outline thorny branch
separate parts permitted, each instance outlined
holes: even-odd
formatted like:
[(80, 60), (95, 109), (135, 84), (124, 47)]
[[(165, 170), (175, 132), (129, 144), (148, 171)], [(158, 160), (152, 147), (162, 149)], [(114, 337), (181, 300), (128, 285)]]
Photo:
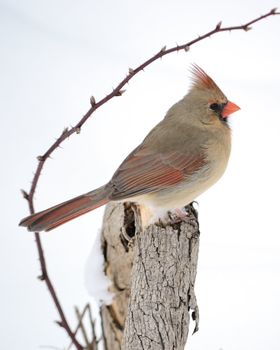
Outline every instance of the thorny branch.
[[(248, 31), (252, 29), (252, 25), (268, 17), (280, 14), (275, 7), (267, 13), (256, 18), (242, 25), (236, 26), (222, 27), (222, 22), (218, 23), (215, 28), (204, 34), (184, 44), (167, 49), (165, 46), (153, 56), (137, 67), (138, 68), (128, 68), (128, 75), (114, 88), (112, 92), (107, 95), (103, 98), (96, 102), (94, 97), (90, 98), (91, 107), (75, 126), (70, 128), (65, 128), (61, 134), (43, 155), (37, 157), (38, 163), (32, 182), (29, 193), (22, 191), (24, 197), (28, 202), (29, 210), (31, 214), (34, 213), (34, 196), (42, 170), (46, 161), (50, 156), (61, 144), (65, 140), (75, 133), (79, 134), (82, 127), (92, 114), (100, 107), (109, 101), (114, 97), (121, 96), (126, 91), (122, 89), (134, 76), (155, 61), (171, 53), (181, 51), (188, 51), (191, 46), (215, 34), (222, 32), (229, 32), (239, 30)], [(43, 249), (40, 237), (38, 232), (35, 232), (35, 240), (38, 252), (41, 270), (40, 280), (45, 281), (60, 317), (60, 321), (56, 322), (65, 329), (71, 340), (78, 350), (82, 350), (83, 348), (81, 344), (77, 341), (76, 332), (72, 332), (58, 298), (53, 285), (50, 279), (47, 268)]]

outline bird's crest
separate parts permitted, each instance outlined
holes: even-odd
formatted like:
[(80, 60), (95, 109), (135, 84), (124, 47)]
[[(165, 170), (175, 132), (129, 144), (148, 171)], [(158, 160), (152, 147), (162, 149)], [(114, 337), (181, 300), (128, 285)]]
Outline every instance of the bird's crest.
[(191, 69), (192, 77), (191, 77), (193, 84), (192, 86), (196, 88), (203, 89), (210, 89), (210, 90), (214, 89), (220, 91), (219, 87), (216, 84), (198, 65), (194, 64), (193, 64)]

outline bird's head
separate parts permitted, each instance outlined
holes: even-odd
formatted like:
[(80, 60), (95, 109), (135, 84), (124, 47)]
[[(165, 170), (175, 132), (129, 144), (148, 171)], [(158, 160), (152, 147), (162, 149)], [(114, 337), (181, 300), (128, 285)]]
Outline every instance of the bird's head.
[(212, 124), (217, 125), (217, 123), (227, 124), (227, 120), (230, 115), (240, 109), (237, 105), (232, 102), (230, 102), (214, 81), (197, 65), (193, 65), (191, 70), (192, 74), (192, 81), (193, 83), (191, 89), (188, 94), (185, 98), (187, 105), (190, 110), (191, 114), (197, 121), (207, 125)]

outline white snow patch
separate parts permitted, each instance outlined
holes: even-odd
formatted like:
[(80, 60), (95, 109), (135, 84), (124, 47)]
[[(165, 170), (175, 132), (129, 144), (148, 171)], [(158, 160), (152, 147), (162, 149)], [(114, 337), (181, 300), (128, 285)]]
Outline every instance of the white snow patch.
[(85, 284), (89, 294), (93, 296), (95, 300), (99, 305), (104, 303), (107, 305), (111, 304), (114, 294), (108, 291), (111, 284), (110, 280), (104, 273), (104, 257), (102, 253), (100, 237), (101, 237), (101, 230), (99, 229), (96, 236), (92, 249), (86, 263), (85, 272)]

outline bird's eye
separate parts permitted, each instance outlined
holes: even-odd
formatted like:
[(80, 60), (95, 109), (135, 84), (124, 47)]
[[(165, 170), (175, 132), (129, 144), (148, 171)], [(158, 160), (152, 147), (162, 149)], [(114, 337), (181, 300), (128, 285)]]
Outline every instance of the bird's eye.
[(217, 103), (212, 103), (209, 107), (210, 109), (216, 112), (219, 112), (221, 109), (221, 105), (220, 105)]

